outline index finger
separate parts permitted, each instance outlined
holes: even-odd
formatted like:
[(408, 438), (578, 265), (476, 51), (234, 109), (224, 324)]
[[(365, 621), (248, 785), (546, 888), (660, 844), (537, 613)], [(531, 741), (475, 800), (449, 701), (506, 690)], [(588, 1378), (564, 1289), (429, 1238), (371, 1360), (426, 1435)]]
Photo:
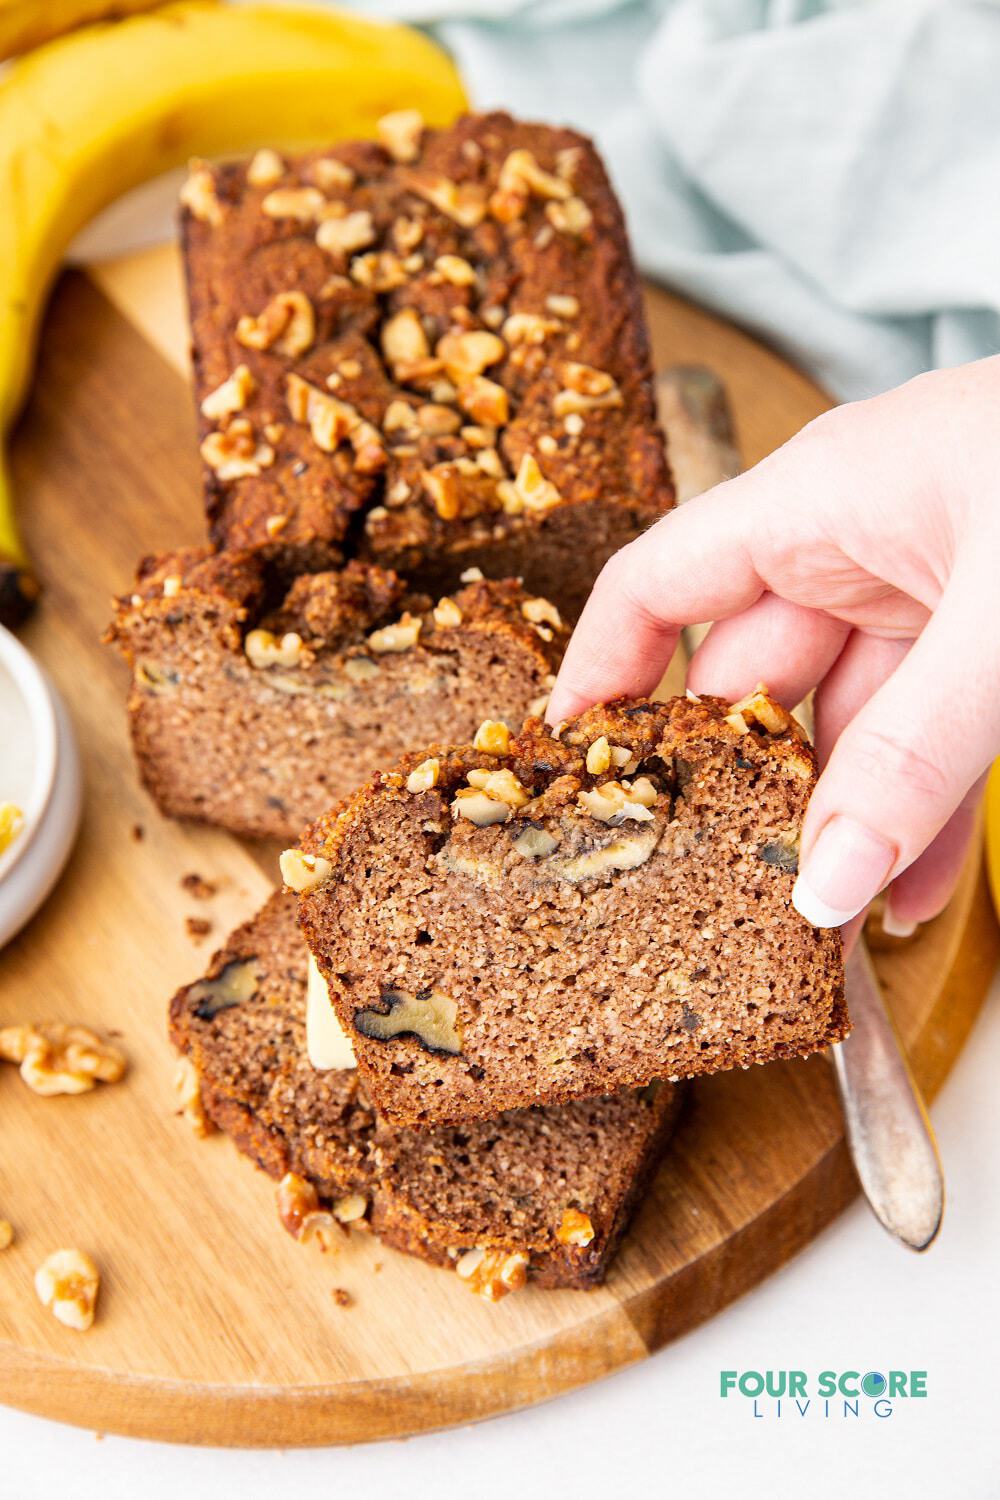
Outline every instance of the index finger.
[(652, 693), (668, 665), (683, 625), (724, 618), (752, 605), (766, 589), (751, 556), (750, 535), (751, 508), (737, 503), (735, 489), (741, 481), (732, 479), (671, 512), (610, 559), (599, 576), (570, 641), (550, 698), (547, 716), (551, 724), (570, 718), (594, 704), (620, 695), (641, 696)]

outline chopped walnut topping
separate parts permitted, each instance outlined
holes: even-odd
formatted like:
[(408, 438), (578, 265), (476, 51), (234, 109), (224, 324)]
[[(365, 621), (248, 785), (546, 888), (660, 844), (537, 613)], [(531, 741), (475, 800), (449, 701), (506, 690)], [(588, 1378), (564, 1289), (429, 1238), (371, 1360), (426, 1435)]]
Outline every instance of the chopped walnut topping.
[(562, 367), (563, 388), (553, 398), (553, 409), (556, 416), (563, 418), (597, 409), (622, 407), (622, 394), (614, 379), (609, 373), (578, 362), (566, 361)]
[(201, 443), (200, 450), (203, 460), (215, 473), (218, 480), (224, 482), (257, 475), (274, 463), (275, 451), (270, 444), (258, 442), (250, 420), (241, 418), (231, 422), (225, 431), (215, 431), (208, 434)]
[(558, 175), (570, 182), (574, 178), (582, 155), (582, 148), (577, 146), (560, 149), (556, 154), (556, 170)]
[(366, 210), (356, 210), (339, 216), (324, 217), (316, 232), (316, 241), (320, 248), (330, 253), (345, 256), (366, 248), (374, 242), (376, 235), (371, 213)]
[(199, 1076), (195, 1066), (188, 1057), (183, 1056), (178, 1059), (174, 1080), (174, 1088), (178, 1106), (182, 1115), (197, 1136), (204, 1138), (213, 1133), (215, 1127), (206, 1114), (201, 1094)]
[(489, 796), (506, 804), (513, 809), (519, 809), (532, 799), (529, 793), (512, 771), (506, 768), (493, 771), (480, 767), (469, 772), (467, 778), (470, 786), (476, 790), (483, 791)]
[(189, 165), (189, 174), (181, 189), (179, 197), (182, 205), (187, 208), (196, 219), (216, 227), (222, 223), (223, 209), (217, 195), (215, 177), (207, 163), (194, 158)]
[(319, 1199), (315, 1185), (297, 1173), (289, 1172), (283, 1176), (276, 1190), (276, 1201), (279, 1220), (287, 1232), (296, 1240), (300, 1237), (305, 1219), (319, 1209)]
[(647, 777), (641, 777), (633, 783), (609, 781), (591, 790), (578, 793), (578, 802), (582, 810), (603, 822), (619, 824), (625, 820), (647, 821), (653, 818), (651, 810), (656, 800), (656, 789)]
[(164, 578), (162, 586), (162, 593), (165, 598), (173, 598), (179, 595), (182, 585), (182, 578), (178, 575), (170, 575)]
[(247, 659), (254, 668), (261, 669), (277, 666), (288, 668), (298, 666), (302, 659), (303, 647), (302, 637), (297, 632), (287, 632), (279, 639), (271, 632), (265, 629), (257, 628), (248, 633), (244, 642), (244, 649)]
[(574, 319), (579, 315), (580, 305), (576, 296), (568, 294), (551, 294), (546, 299), (546, 309), (558, 317), (564, 319)]
[(272, 218), (290, 218), (306, 223), (315, 222), (326, 205), (326, 198), (315, 186), (276, 188), (264, 198), (261, 206), (263, 213)]
[(430, 354), (430, 346), (419, 316), (413, 307), (402, 309), (386, 321), (381, 331), (381, 341), (383, 352), (387, 361), (399, 378), (403, 378), (399, 372), (405, 367), (427, 359)]
[(460, 625), (463, 618), (461, 608), (449, 597), (442, 597), (432, 613), (436, 625), (440, 628), (451, 628)]
[(611, 745), (610, 750), (611, 760), (616, 769), (627, 775), (631, 775), (638, 769), (639, 761), (627, 747), (615, 746)]
[(537, 597), (524, 601), (521, 611), (525, 619), (534, 624), (547, 624), (557, 629), (562, 627), (561, 616), (556, 606), (550, 601), (542, 597)]
[(126, 1058), (120, 1049), (83, 1026), (54, 1022), (28, 1025), (16, 1025), (0, 1028), (0, 1060), (19, 1064), (22, 1079), (36, 1094), (47, 1097), (65, 1094), (78, 1094), (92, 1090), (97, 1082), (114, 1083), (120, 1081), (126, 1070)]
[(496, 488), (505, 512), (515, 515), (525, 510), (543, 512), (561, 503), (561, 495), (553, 483), (545, 479), (534, 456), (526, 451), (522, 456), (514, 482), (501, 482)]
[(495, 427), (505, 426), (509, 419), (509, 400), (507, 391), (503, 386), (481, 375), (477, 375), (459, 386), (458, 393), (458, 403), (474, 423)]
[(405, 256), (416, 250), (424, 238), (424, 224), (421, 219), (404, 215), (396, 219), (393, 223), (391, 232), (393, 241), (398, 252)]
[(576, 236), (582, 234), (592, 222), (592, 216), (590, 210), (581, 198), (574, 196), (568, 198), (563, 202), (551, 202), (546, 205), (546, 216), (553, 228), (560, 232)]
[(397, 162), (407, 164), (416, 160), (419, 154), (421, 137), (426, 124), (423, 117), (417, 109), (404, 109), (391, 112), (381, 117), (376, 123), (377, 138), (392, 158)]
[(514, 346), (525, 344), (537, 345), (543, 343), (547, 336), (561, 331), (563, 325), (558, 321), (543, 317), (539, 314), (526, 312), (516, 312), (507, 317), (502, 326), (502, 335), (509, 345)]
[(432, 757), (421, 762), (408, 776), (406, 785), (409, 792), (414, 793), (421, 793), (431, 789), (437, 784), (440, 771), (440, 763), (438, 759)]
[(368, 1200), (366, 1196), (360, 1193), (352, 1193), (334, 1201), (332, 1208), (333, 1213), (338, 1222), (345, 1224), (357, 1223), (365, 1217), (368, 1207)]
[(357, 176), (352, 169), (344, 163), (332, 157), (320, 157), (312, 164), (311, 175), (318, 186), (325, 192), (337, 190), (349, 190), (354, 184)]
[(266, 519), (265, 524), (265, 529), (269, 538), (274, 539), (286, 528), (289, 520), (288, 516), (283, 514), (273, 514)]
[(91, 1256), (77, 1249), (61, 1249), (50, 1254), (36, 1271), (34, 1280), (35, 1290), (42, 1305), (51, 1310), (56, 1319), (66, 1326), (77, 1331), (85, 1331), (93, 1325), (100, 1283), (100, 1273)]
[(452, 408), (445, 405), (430, 403), (420, 407), (416, 414), (420, 430), (429, 436), (435, 437), (451, 435), (457, 432), (461, 425), (461, 416)]
[(452, 815), (456, 818), (464, 818), (479, 827), (483, 827), (508, 821), (512, 815), (512, 810), (509, 805), (499, 799), (490, 797), (483, 791), (472, 789), (459, 789), (451, 805)]
[(472, 1292), (489, 1302), (496, 1302), (509, 1293), (521, 1289), (526, 1283), (529, 1260), (527, 1255), (519, 1251), (510, 1252), (503, 1250), (478, 1247), (463, 1254), (456, 1263), (455, 1270)]
[(312, 385), (297, 375), (290, 374), (287, 381), (286, 397), (290, 414), (294, 420), (307, 424), (318, 447), (325, 452), (333, 452), (344, 440), (349, 441), (355, 452), (355, 468), (360, 472), (373, 472), (385, 465), (386, 455), (380, 434), (353, 406)]
[(476, 453), (476, 463), (483, 472), (489, 476), (499, 480), (504, 477), (505, 472), (501, 458), (496, 448), (490, 447)]
[(281, 178), (284, 171), (284, 163), (282, 158), (274, 149), (265, 148), (258, 150), (250, 162), (247, 171), (247, 181), (251, 186), (258, 187), (270, 186)]
[(589, 746), (586, 757), (586, 767), (589, 774), (596, 775), (604, 774), (611, 766), (611, 751), (609, 742), (606, 736), (601, 736)]
[(295, 357), (307, 351), (315, 340), (316, 327), (313, 306), (306, 294), (296, 289), (276, 294), (257, 316), (245, 315), (238, 320), (235, 333), (236, 340), (246, 347), (261, 350), (275, 349), (280, 354)]
[[(445, 461), (423, 471), (421, 478), (423, 486), (433, 502), (437, 514), (442, 520), (451, 521), (462, 515), (474, 515), (496, 507), (493, 496), (495, 488), (476, 461), (463, 456), (453, 461)], [(483, 493), (483, 485), (489, 493)]]
[(368, 637), (368, 646), (378, 654), (404, 651), (417, 644), (422, 626), (422, 619), (405, 611), (398, 621), (371, 633)]
[(528, 150), (521, 148), (510, 152), (501, 167), (497, 185), (501, 193), (530, 192), (543, 199), (564, 200), (571, 196), (572, 189), (565, 180), (542, 169), (533, 154)]
[(257, 389), (257, 384), (247, 365), (241, 363), (233, 371), (230, 376), (203, 399), (200, 408), (203, 415), (213, 421), (218, 422), (244, 408)]
[(450, 284), (461, 287), (475, 285), (477, 278), (476, 270), (465, 258), (452, 254), (444, 254), (437, 257), (434, 263), (434, 269)]
[(379, 252), (370, 252), (356, 257), (351, 261), (350, 273), (353, 280), (358, 284), (377, 293), (386, 293), (406, 284), (407, 273), (398, 256), (392, 251), (387, 250)]
[(576, 1209), (568, 1208), (563, 1212), (560, 1224), (556, 1232), (556, 1239), (562, 1244), (575, 1247), (586, 1247), (594, 1238), (594, 1230), (590, 1217)]
[(487, 330), (472, 330), (461, 333), (449, 333), (439, 341), (435, 351), (437, 358), (441, 361), (448, 376), (458, 386), (480, 374), (488, 367), (501, 361), (507, 352), (505, 342), (497, 335)]
[(753, 692), (731, 705), (725, 721), (742, 734), (748, 733), (751, 725), (755, 722), (769, 734), (779, 735), (787, 731), (792, 722), (791, 716), (784, 707), (769, 697), (765, 683), (759, 683)]
[(483, 721), (475, 735), (473, 745), (476, 750), (487, 754), (501, 756), (506, 754), (509, 748), (510, 732), (505, 722), (487, 719)]
[(584, 429), (584, 420), (582, 414), (578, 412), (571, 412), (565, 416), (563, 423), (564, 429), (569, 436), (573, 437), (577, 437), (581, 435)]
[(423, 171), (409, 173), (405, 184), (412, 192), (429, 203), (448, 218), (466, 228), (473, 228), (482, 222), (486, 212), (486, 191), (478, 184), (469, 182), (457, 183), (439, 174)]
[(476, 566), (471, 566), (463, 571), (460, 575), (460, 581), (466, 584), (484, 581), (484, 575), (481, 569)]
[(299, 894), (308, 893), (320, 886), (329, 876), (332, 871), (332, 863), (321, 856), (305, 854), (295, 847), (282, 852), (279, 859), (279, 868), (285, 886)]

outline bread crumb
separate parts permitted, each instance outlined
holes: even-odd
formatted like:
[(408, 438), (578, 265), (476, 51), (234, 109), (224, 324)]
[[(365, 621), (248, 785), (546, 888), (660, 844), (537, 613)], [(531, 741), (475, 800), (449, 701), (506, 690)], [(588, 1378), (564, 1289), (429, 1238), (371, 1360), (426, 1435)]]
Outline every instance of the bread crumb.
[(354, 1299), (344, 1288), (336, 1287), (332, 1289), (331, 1295), (336, 1305), (343, 1308), (347, 1308), (353, 1305)]
[(216, 884), (203, 878), (200, 874), (193, 872), (183, 875), (180, 881), (181, 888), (187, 891), (199, 900), (207, 900), (216, 894), (217, 890)]
[(185, 926), (188, 936), (197, 943), (206, 937), (212, 930), (212, 923), (207, 918), (188, 916), (185, 919)]

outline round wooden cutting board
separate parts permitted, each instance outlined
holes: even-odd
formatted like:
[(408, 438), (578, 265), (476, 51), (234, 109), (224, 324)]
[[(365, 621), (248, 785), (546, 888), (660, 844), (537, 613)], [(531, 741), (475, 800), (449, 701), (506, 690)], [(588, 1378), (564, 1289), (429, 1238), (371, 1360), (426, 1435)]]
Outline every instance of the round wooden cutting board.
[[(176, 986), (200, 973), (212, 947), (265, 898), (275, 872), (274, 851), (161, 820), (138, 787), (126, 743), (123, 666), (99, 641), (112, 591), (127, 589), (141, 553), (201, 540), (193, 414), (183, 372), (186, 342), (175, 253), (167, 248), (62, 279), (46, 326), (34, 396), (17, 435), (13, 459), (16, 488), (46, 595), (24, 638), (66, 694), (81, 740), (87, 785), (85, 819), (77, 851), (44, 911), (0, 958), (0, 1020), (79, 1020), (118, 1033), (131, 1061), (127, 1081), (83, 1096), (46, 1099), (30, 1094), (13, 1067), (0, 1068), (0, 1215), (14, 1222), (18, 1238), (0, 1258), (0, 1400), (97, 1429), (195, 1443), (281, 1446), (365, 1441), (460, 1423), (538, 1401), (639, 1359), (726, 1305), (804, 1246), (855, 1195), (830, 1068), (823, 1058), (709, 1079), (692, 1089), (674, 1143), (604, 1288), (588, 1293), (527, 1290), (491, 1307), (475, 1299), (453, 1275), (422, 1265), (355, 1233), (334, 1256), (294, 1243), (277, 1224), (273, 1186), (220, 1136), (201, 1142), (176, 1114), (164, 1006)], [(949, 911), (908, 945), (879, 956), (879, 971), (920, 1083), (933, 1096), (966, 1038), (998, 956), (998, 942), (977, 854)], [(754, 462), (828, 404), (814, 386), (749, 338), (674, 298), (650, 296), (658, 362), (703, 361), (727, 381), (744, 458)], [(34, 1298), (32, 1272), (49, 1251), (68, 1244), (91, 1251), (104, 1272), (98, 1320), (86, 1335), (63, 1328)], [(198, 902), (179, 883), (194, 871), (219, 885), (216, 897)], [(213, 931), (198, 949), (184, 927), (187, 916), (209, 918)], [(333, 1301), (335, 1286), (351, 1294), (351, 1307)]]

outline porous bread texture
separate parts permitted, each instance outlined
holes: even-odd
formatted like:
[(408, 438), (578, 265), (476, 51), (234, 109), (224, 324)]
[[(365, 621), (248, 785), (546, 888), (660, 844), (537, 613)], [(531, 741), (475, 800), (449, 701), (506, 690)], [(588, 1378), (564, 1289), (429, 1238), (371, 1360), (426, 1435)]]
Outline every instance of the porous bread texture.
[(280, 892), (215, 955), (204, 979), (179, 991), (170, 1005), (170, 1037), (195, 1068), (204, 1113), (275, 1179), (291, 1171), (311, 1181), (324, 1201), (359, 1192), (369, 1201), (366, 1221), (386, 1243), (434, 1264), (457, 1266), (468, 1251), (485, 1250), (526, 1258), (528, 1279), (541, 1286), (586, 1287), (602, 1281), (630, 1215), (661, 1154), (675, 1117), (680, 1091), (669, 1086), (580, 1102), (556, 1109), (518, 1111), (462, 1131), (394, 1132), (376, 1120), (354, 1071), (315, 1071), (307, 1060), (305, 1045), (306, 948), (297, 926), (295, 898)]
[(375, 141), (356, 141), (294, 157), (268, 157), (268, 172), (255, 161), (199, 166), (203, 205), (187, 203), (181, 218), (210, 526), (217, 546), (261, 549), (287, 566), (322, 568), (359, 554), (401, 571), (435, 594), (451, 589), (460, 570), (475, 563), (492, 576), (522, 576), (529, 590), (548, 594), (570, 617), (579, 611), (604, 560), (672, 505), (673, 491), (655, 412), (649, 344), (641, 295), (618, 203), (592, 143), (574, 132), (491, 114), (467, 116), (449, 130), (417, 132), (405, 162)]
[[(735, 708), (716, 699), (618, 702), (590, 711), (552, 735), (534, 718), (501, 757), (465, 747), (436, 749), (406, 758), (317, 822), (301, 841), (315, 869), (299, 899), (302, 926), (378, 1111), (393, 1124), (419, 1127), (492, 1117), (504, 1109), (566, 1100), (813, 1052), (842, 1037), (847, 1029), (840, 933), (812, 928), (791, 905), (800, 826), (816, 774), (814, 754), (789, 714), (759, 692)], [(411, 791), (411, 771), (430, 754), (440, 764), (436, 786)]]
[(486, 713), (515, 727), (547, 696), (568, 633), (551, 605), (533, 598), (513, 580), (471, 582), (437, 603), (412, 593), (393, 572), (357, 561), (340, 570), (281, 579), (260, 552), (213, 554), (193, 549), (146, 560), (133, 593), (119, 597), (110, 636), (133, 669), (127, 712), (141, 779), (165, 814), (220, 825), (242, 835), (294, 838), (305, 823), (352, 790), (377, 768), (433, 736), (470, 737)]

